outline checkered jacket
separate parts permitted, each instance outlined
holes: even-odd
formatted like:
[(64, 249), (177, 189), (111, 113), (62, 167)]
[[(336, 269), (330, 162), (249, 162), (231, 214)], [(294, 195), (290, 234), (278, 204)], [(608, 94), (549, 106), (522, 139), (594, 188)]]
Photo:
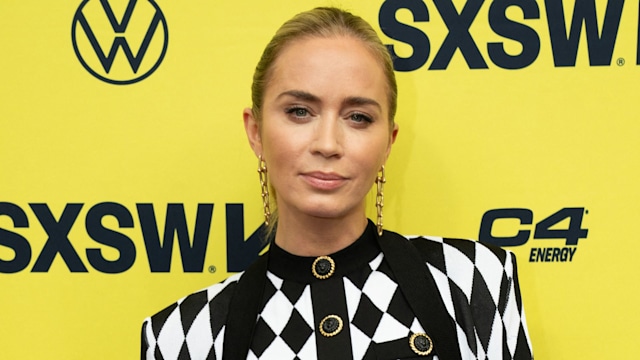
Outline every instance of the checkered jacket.
[[(515, 258), (512, 253), (473, 241), (432, 237), (403, 237), (388, 231), (378, 238), (372, 223), (364, 234), (353, 246), (330, 256), (336, 259), (336, 274), (329, 280), (314, 280), (306, 270), (314, 259), (293, 257), (272, 243), (270, 252), (245, 272), (233, 275), (224, 281), (185, 297), (144, 321), (142, 337), (142, 359), (186, 360), (207, 359), (393, 359), (423, 358), (432, 359), (533, 359), (518, 283)], [(339, 335), (328, 337), (320, 334), (321, 321), (326, 314), (335, 314), (345, 322)], [(434, 347), (427, 356), (419, 356), (410, 345), (411, 335), (425, 333)]]

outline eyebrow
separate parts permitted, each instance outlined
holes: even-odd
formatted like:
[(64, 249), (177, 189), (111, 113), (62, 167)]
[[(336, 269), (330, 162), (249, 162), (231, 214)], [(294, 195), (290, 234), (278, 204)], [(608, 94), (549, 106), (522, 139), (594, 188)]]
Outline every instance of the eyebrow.
[(376, 101), (372, 99), (364, 97), (348, 97), (342, 102), (346, 105), (355, 106), (367, 105), (371, 105), (376, 107), (380, 110), (382, 110), (381, 105)]
[(322, 101), (316, 96), (312, 94), (305, 91), (297, 90), (289, 90), (279, 94), (276, 99), (286, 96), (290, 96), (300, 100), (318, 103)]
[[(289, 90), (279, 94), (276, 98), (280, 98), (284, 96), (290, 96), (300, 100), (317, 103), (321, 102), (320, 98), (308, 92), (300, 90)], [(343, 104), (353, 106), (367, 105), (371, 105), (376, 107), (380, 110), (382, 109), (381, 105), (376, 101), (370, 98), (364, 97), (355, 96), (344, 99)]]

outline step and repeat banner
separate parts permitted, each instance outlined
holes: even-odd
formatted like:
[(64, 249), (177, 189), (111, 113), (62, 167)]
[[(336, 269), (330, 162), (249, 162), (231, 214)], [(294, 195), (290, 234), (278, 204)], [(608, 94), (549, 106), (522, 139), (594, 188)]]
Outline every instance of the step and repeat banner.
[[(640, 212), (640, 123), (637, 112), (640, 69), (639, 2), (616, 0), (423, 0), (266, 1), (70, 0), (64, 1), (4, 0), (0, 3), (0, 350), (1, 359), (138, 359), (141, 320), (185, 295), (242, 270), (264, 249), (256, 234), (262, 214), (257, 162), (247, 143), (240, 112), (250, 105), (251, 76), (262, 50), (279, 25), (298, 12), (322, 5), (340, 6), (364, 17), (376, 28), (394, 56), (399, 86), (399, 135), (386, 168), (385, 227), (404, 233), (480, 239), (515, 252), (529, 328), (537, 359), (630, 359), (640, 332), (638, 243), (635, 232)], [(375, 217), (375, 202), (372, 196), (369, 213)]]

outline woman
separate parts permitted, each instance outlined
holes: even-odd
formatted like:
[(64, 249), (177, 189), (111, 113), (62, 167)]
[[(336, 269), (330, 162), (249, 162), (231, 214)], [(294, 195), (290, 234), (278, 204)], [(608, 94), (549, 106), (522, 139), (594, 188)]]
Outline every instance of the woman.
[[(252, 93), (253, 106), (242, 113), (249, 142), (258, 159), (265, 215), (272, 239), (270, 251), (244, 272), (187, 297), (144, 321), (142, 358), (151, 359), (394, 359), (417, 358), (448, 359), (532, 359), (512, 253), (468, 241), (436, 238), (416, 238), (411, 241), (395, 233), (382, 229), (384, 165), (399, 130), (394, 120), (397, 93), (391, 58), (372, 28), (361, 18), (334, 8), (318, 8), (295, 16), (280, 28), (263, 53), (255, 72)], [(365, 196), (373, 184), (377, 184), (377, 225), (365, 217)], [(277, 206), (277, 217), (271, 214), (270, 190)]]

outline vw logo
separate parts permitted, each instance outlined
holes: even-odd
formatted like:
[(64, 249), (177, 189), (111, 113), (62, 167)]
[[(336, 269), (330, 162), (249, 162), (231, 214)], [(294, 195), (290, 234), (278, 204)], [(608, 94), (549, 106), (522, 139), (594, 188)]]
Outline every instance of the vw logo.
[(159, 6), (152, 0), (83, 0), (75, 13), (72, 26), (72, 40), (75, 53), (83, 67), (96, 78), (111, 84), (123, 85), (136, 83), (150, 76), (160, 65), (166, 53), (168, 45), (168, 30), (166, 20)]

